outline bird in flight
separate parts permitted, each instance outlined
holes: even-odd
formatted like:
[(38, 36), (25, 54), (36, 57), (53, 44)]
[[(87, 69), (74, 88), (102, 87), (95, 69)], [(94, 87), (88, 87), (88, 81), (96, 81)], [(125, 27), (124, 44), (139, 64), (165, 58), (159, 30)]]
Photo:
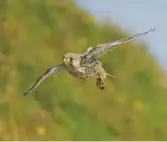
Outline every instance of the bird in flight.
[(89, 47), (85, 53), (81, 54), (68, 53), (63, 56), (62, 63), (52, 67), (48, 68), (43, 75), (38, 78), (34, 84), (28, 91), (23, 93), (24, 96), (28, 95), (30, 93), (41, 84), (44, 80), (50, 76), (55, 73), (64, 72), (64, 71), (67, 72), (73, 76), (79, 78), (83, 80), (89, 80), (93, 77), (96, 76), (96, 86), (102, 90), (106, 87), (104, 87), (104, 80), (106, 77), (107, 76), (114, 77), (113, 75), (107, 74), (102, 66), (102, 63), (97, 59), (101, 56), (110, 51), (115, 49), (118, 46), (123, 43), (125, 43), (133, 40), (139, 37), (139, 36), (148, 34), (148, 33), (153, 31), (156, 29), (151, 29), (146, 32), (141, 33), (130, 37), (124, 38), (106, 43), (102, 44), (99, 44), (93, 47)]

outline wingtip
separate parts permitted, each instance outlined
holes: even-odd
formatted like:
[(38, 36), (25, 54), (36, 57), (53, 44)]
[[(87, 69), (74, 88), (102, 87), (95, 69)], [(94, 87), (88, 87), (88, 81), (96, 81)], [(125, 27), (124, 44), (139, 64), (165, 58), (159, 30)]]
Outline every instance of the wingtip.
[(148, 31), (155, 31), (156, 29), (157, 28), (152, 28)]
[(25, 92), (24, 91), (23, 96), (27, 96), (28, 94), (29, 93)]
[(143, 34), (149, 34), (147, 33), (152, 32), (156, 30), (156, 28), (152, 28), (150, 29), (146, 32)]

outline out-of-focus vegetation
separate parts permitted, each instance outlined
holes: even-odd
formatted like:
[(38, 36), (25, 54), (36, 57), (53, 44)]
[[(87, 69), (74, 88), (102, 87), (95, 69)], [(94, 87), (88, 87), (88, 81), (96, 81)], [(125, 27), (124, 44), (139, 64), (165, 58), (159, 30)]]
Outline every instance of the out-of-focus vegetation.
[(167, 140), (167, 92), (165, 75), (160, 67), (153, 57), (149, 53), (145, 45), (141, 44), (128, 43), (120, 46), (119, 48), (100, 58), (104, 63), (104, 67), (109, 73), (113, 74), (116, 78), (107, 78), (106, 83), (106, 90), (102, 91), (97, 88), (93, 79), (88, 82), (84, 82), (65, 73), (60, 74), (50, 78), (44, 82), (29, 96), (23, 97), (22, 92), (26, 91), (34, 82), (44, 72), (47, 67), (60, 63), (63, 54), (67, 52), (82, 53), (90, 46), (101, 43), (121, 38), (128, 35), (124, 33), (118, 28), (108, 23), (102, 25), (98, 25), (96, 19), (77, 7), (73, 1), (61, 0), (0, 0), (0, 96), (0, 140)]

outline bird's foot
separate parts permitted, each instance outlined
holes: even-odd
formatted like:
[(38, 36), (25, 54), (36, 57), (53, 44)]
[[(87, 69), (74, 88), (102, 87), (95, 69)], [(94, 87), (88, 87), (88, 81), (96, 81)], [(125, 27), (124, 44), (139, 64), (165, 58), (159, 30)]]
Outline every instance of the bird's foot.
[(96, 83), (97, 87), (101, 89), (102, 90), (104, 90), (105, 86), (104, 88), (104, 80), (98, 73), (98, 77), (96, 79)]

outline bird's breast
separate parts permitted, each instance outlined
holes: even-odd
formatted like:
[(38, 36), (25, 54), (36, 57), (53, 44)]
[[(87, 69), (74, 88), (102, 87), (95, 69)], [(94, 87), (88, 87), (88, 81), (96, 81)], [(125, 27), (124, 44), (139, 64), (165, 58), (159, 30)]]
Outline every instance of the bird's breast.
[(79, 71), (79, 68), (78, 70), (74, 70), (68, 69), (68, 72), (73, 76), (84, 80), (88, 80), (92, 78), (94, 74), (94, 73), (90, 71), (89, 72), (86, 68), (84, 72), (83, 71)]

